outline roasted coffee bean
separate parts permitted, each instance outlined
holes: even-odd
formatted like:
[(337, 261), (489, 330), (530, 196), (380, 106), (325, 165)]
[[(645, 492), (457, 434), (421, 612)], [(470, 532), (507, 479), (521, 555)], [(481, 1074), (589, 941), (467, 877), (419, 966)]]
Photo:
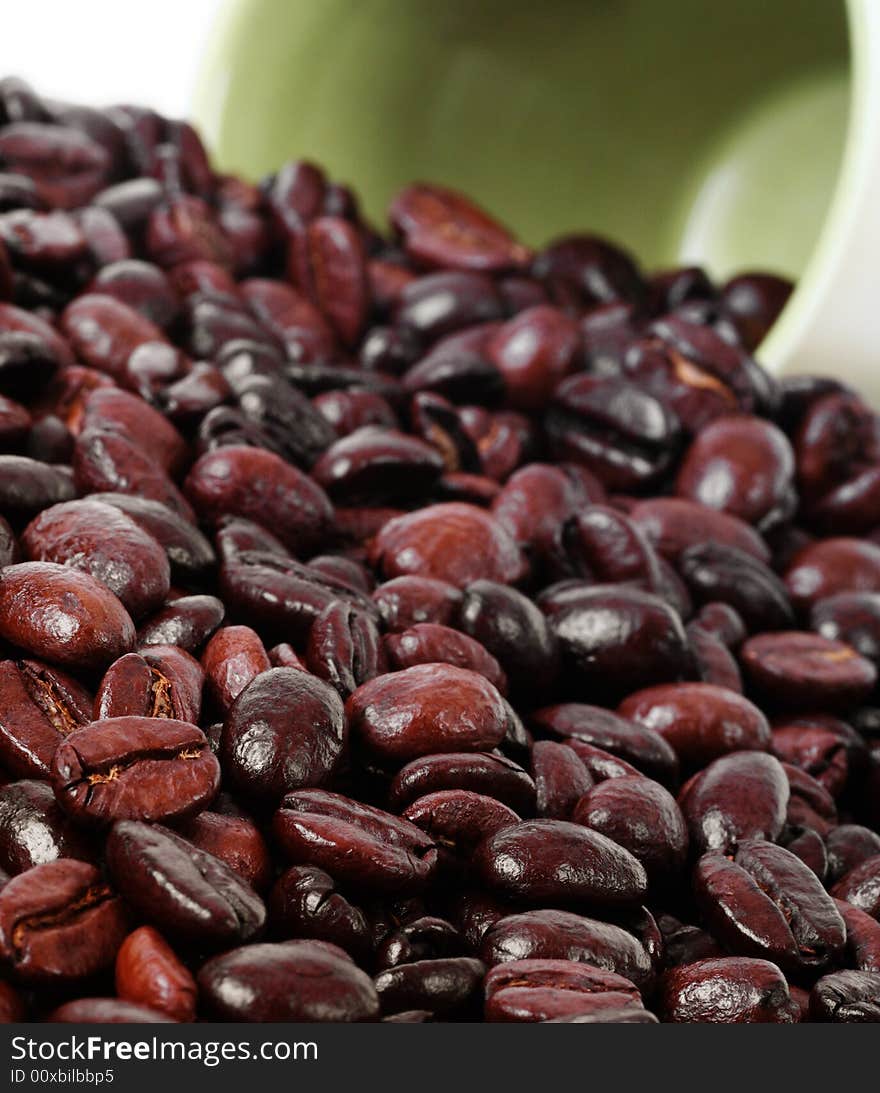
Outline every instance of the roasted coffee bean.
[(695, 601), (699, 604), (722, 602), (734, 608), (750, 631), (763, 630), (782, 630), (794, 626), (794, 616), (785, 585), (769, 568), (746, 552), (734, 547), (713, 543), (690, 546), (679, 555), (678, 569)]
[(814, 985), (810, 997), (810, 1013), (814, 1020), (837, 1023), (880, 1023), (880, 973), (865, 971), (840, 971), (825, 976)]
[(386, 629), (391, 632), (399, 632), (421, 623), (434, 623), (440, 625), (451, 625), (462, 600), (462, 591), (445, 581), (427, 577), (402, 576), (378, 585), (372, 596)]
[(880, 920), (880, 856), (876, 855), (864, 860), (844, 874), (832, 890), (834, 896), (851, 904)]
[(507, 693), (507, 681), (506, 676), (497, 661), (479, 642), (460, 632), (437, 624), (423, 623), (396, 634), (385, 635), (383, 645), (393, 668), (400, 670), (419, 664), (436, 663), (447, 663), (482, 674), (502, 695)]
[(327, 784), (339, 764), (347, 740), (347, 729), (342, 702), (335, 690), (322, 680), (296, 668), (278, 667), (262, 672), (241, 692), (228, 711), (221, 736), (220, 753), (226, 775), (232, 784), (249, 797), (276, 801), (287, 791)]
[(271, 663), (262, 642), (256, 632), (245, 626), (228, 626), (216, 631), (205, 647), (201, 660), (208, 688), (218, 709), (226, 714), (238, 696), (258, 675), (270, 669)]
[(108, 837), (106, 851), (108, 868), (125, 899), (149, 924), (154, 925), (169, 937), (201, 948), (225, 946), (237, 940), (246, 940), (260, 933), (265, 920), (265, 907), (253, 889), (222, 861), (163, 827), (131, 820), (123, 820), (113, 825)]
[(828, 833), (825, 840), (828, 854), (829, 879), (832, 883), (869, 858), (880, 855), (880, 835), (868, 828), (853, 824), (841, 824)]
[(798, 1021), (798, 1009), (790, 994), (788, 985), (780, 969), (767, 960), (741, 957), (725, 957), (698, 961), (667, 972), (661, 985), (660, 994), (661, 1013), (665, 1021), (676, 1023), (769, 1023), (792, 1024)]
[(306, 659), (309, 670), (335, 688), (342, 698), (346, 698), (360, 686), (384, 672), (387, 666), (386, 655), (377, 626), (371, 616), (342, 601), (333, 601), (316, 618), (310, 630)]
[(677, 685), (661, 685), (631, 694), (619, 707), (620, 714), (651, 729), (665, 739), (683, 764), (697, 766), (734, 751), (755, 750), (768, 750), (771, 742), (770, 728), (766, 718), (756, 706), (740, 695), (721, 687), (703, 683), (686, 683)]
[(95, 847), (71, 822), (59, 807), (51, 788), (46, 782), (32, 780), (20, 780), (0, 787), (0, 868), (13, 876), (47, 862), (69, 858), (91, 862), (95, 860)]
[(398, 811), (417, 798), (440, 790), (459, 789), (480, 793), (506, 804), (519, 814), (527, 814), (535, 808), (536, 786), (529, 774), (520, 766), (504, 756), (485, 752), (464, 752), (426, 755), (403, 766), (396, 774), (389, 788), (389, 805)]
[(574, 823), (552, 820), (533, 820), (505, 827), (485, 839), (474, 855), (474, 867), (482, 883), (501, 896), (532, 904), (590, 905), (611, 907), (632, 905), (643, 900), (647, 887), (647, 879), (644, 868), (629, 851), (605, 836)]
[(460, 587), (481, 579), (497, 581), (504, 584), (517, 582), (526, 575), (527, 565), (518, 547), (501, 525), (486, 512), (470, 504), (452, 502), (432, 506), (390, 520), (382, 527), (373, 544), (372, 559), (388, 579), (408, 575), (440, 579)]
[(749, 639), (741, 649), (741, 662), (747, 678), (755, 690), (770, 705), (789, 709), (812, 710), (836, 710), (858, 705), (870, 696), (878, 677), (878, 669), (848, 645), (812, 633), (792, 631), (780, 633), (760, 634)]
[(843, 947), (846, 939), (845, 925), (831, 898), (813, 872), (792, 853), (765, 841), (741, 840), (732, 861), (716, 850), (708, 852), (698, 861), (694, 874), (694, 887), (696, 898), (711, 931), (733, 953), (765, 958), (792, 972), (826, 967)]
[(160, 645), (177, 646), (191, 653), (196, 653), (221, 623), (225, 615), (224, 605), (217, 597), (205, 595), (193, 595), (173, 599), (144, 622), (138, 632), (137, 638), (140, 647)]
[(423, 1008), (432, 1013), (454, 1013), (463, 1009), (474, 999), (482, 983), (486, 967), (481, 961), (466, 957), (450, 957), (397, 965), (381, 972), (373, 979), (384, 1014)]
[(418, 961), (442, 957), (465, 955), (465, 938), (448, 922), (437, 917), (425, 916), (403, 924), (383, 940), (376, 952), (376, 963), (379, 968), (389, 968)]
[(790, 791), (785, 771), (779, 761), (769, 755), (758, 752), (744, 752), (726, 755), (715, 760), (684, 787), (679, 802), (688, 826), (691, 842), (698, 851), (718, 850), (726, 853), (734, 849), (744, 839), (764, 838), (774, 842), (781, 833), (785, 820)]
[(322, 868), (341, 881), (363, 889), (400, 893), (414, 892), (424, 888), (436, 870), (438, 853), (434, 840), (409, 821), (333, 793), (316, 790), (301, 790), (284, 797), (273, 821), (273, 832), (285, 854), (296, 863), (314, 865)]
[(380, 762), (403, 764), (419, 757), (444, 751), (485, 751), (500, 744), (509, 728), (509, 710), (497, 690), (483, 677), (472, 671), (445, 664), (423, 664), (394, 673), (380, 676), (358, 688), (345, 705), (353, 737)]
[(254, 1022), (369, 1022), (378, 1018), (380, 1003), (375, 987), (367, 974), (360, 970), (344, 952), (333, 945), (317, 941), (287, 941), (274, 944), (261, 944), (241, 947), (214, 958), (203, 965), (197, 977), (200, 997), (210, 1015), (220, 1020)]
[(540, 818), (563, 820), (570, 820), (577, 802), (592, 788), (594, 781), (584, 764), (572, 749), (552, 741), (536, 741), (532, 749), (532, 769), (535, 786), (535, 810)]
[(437, 790), (413, 801), (402, 811), (402, 816), (430, 835), (439, 847), (441, 868), (455, 872), (466, 868), (478, 843), (506, 827), (520, 823), (520, 818), (512, 809), (490, 797), (462, 789)]
[(51, 767), (52, 784), (61, 807), (78, 823), (100, 826), (121, 819), (163, 820), (183, 817), (204, 807), (216, 795), (220, 778), (220, 767), (202, 731), (192, 724), (165, 718), (126, 716), (99, 720), (69, 733), (56, 750)]
[(170, 566), (164, 551), (158, 542), (127, 515), (114, 507), (91, 500), (79, 500), (53, 506), (45, 510), (26, 527), (21, 540), (26, 557), (32, 561), (56, 562), (89, 573), (113, 592), (133, 618), (139, 618), (161, 606), (170, 588)]
[(810, 627), (823, 637), (833, 641), (840, 641), (854, 649), (858, 654), (878, 666), (880, 662), (880, 593), (843, 592), (817, 601), (810, 612)]
[(126, 916), (121, 902), (94, 865), (66, 858), (37, 865), (9, 881), (0, 891), (0, 957), (16, 979), (24, 982), (63, 981), (82, 979), (101, 971), (112, 963), (126, 933)]
[(273, 887), (268, 901), (269, 923), (275, 935), (281, 938), (307, 937), (337, 945), (357, 959), (364, 960), (372, 950), (372, 938), (369, 924), (363, 911), (337, 891), (333, 877), (315, 866), (302, 865), (289, 867), (278, 879)]
[(880, 972), (880, 923), (866, 912), (841, 899), (834, 899), (835, 904), (845, 923), (847, 932), (847, 962), (851, 962), (858, 970)]
[(160, 934), (151, 926), (142, 926), (128, 935), (117, 953), (115, 969), (115, 986), (120, 999), (166, 1015), (169, 1019), (183, 1022), (195, 1020), (197, 990), (194, 978)]
[(642, 990), (651, 986), (654, 974), (650, 958), (640, 942), (630, 933), (620, 927), (566, 911), (538, 910), (501, 917), (485, 931), (480, 950), (483, 959), (489, 966), (527, 959), (546, 959), (570, 961), (588, 964), (624, 976)]
[(608, 490), (624, 491), (644, 489), (661, 476), (669, 465), (679, 440), (679, 424), (677, 418), (649, 394), (637, 386), (614, 377), (578, 375), (563, 381), (556, 390), (546, 421), (552, 450), (559, 459), (572, 461), (587, 467)]
[[(212, 854), (225, 863), (257, 891), (262, 892), (268, 887), (272, 876), (272, 863), (268, 847), (255, 822), (243, 815), (206, 811), (198, 812), (193, 818), (176, 822), (177, 831), (198, 848)], [(215, 807), (221, 807), (222, 801), (219, 797), (215, 803)]]
[(684, 816), (672, 795), (658, 783), (646, 778), (624, 778), (608, 779), (587, 791), (573, 810), (572, 820), (601, 833), (629, 851), (643, 866), (652, 884), (668, 882), (678, 874), (684, 866), (688, 849), (688, 832)]
[(198, 663), (183, 650), (176, 647), (153, 646), (140, 653), (127, 654), (112, 664), (101, 681), (95, 701), (94, 714), (96, 720), (132, 715), (150, 718), (169, 718), (197, 724), (201, 708), (201, 697), (204, 675)]
[(559, 644), (569, 687), (580, 693), (592, 691), (619, 697), (635, 688), (684, 678), (693, 670), (686, 635), (678, 614), (658, 597), (629, 586), (598, 585), (570, 590), (554, 602), (544, 599), (544, 608)]
[(67, 734), (91, 720), (91, 697), (74, 679), (63, 672), (34, 660), (9, 661), (0, 661), (0, 695), (3, 701), (0, 716), (0, 758), (7, 770), (22, 777), (46, 777), (57, 746)]
[(660, 733), (598, 707), (577, 703), (563, 703), (546, 707), (531, 713), (530, 722), (534, 728), (568, 743), (573, 738), (593, 745), (630, 762), (648, 776), (668, 785), (676, 783), (678, 776), (678, 762), (675, 751)]
[(547, 1021), (611, 1010), (643, 1007), (640, 995), (634, 984), (622, 976), (583, 964), (561, 960), (521, 960), (498, 965), (485, 978), (485, 1018), (490, 1021)]
[(7, 567), (0, 574), (0, 636), (32, 654), (74, 669), (99, 669), (133, 647), (135, 639), (134, 624), (119, 599), (92, 575), (50, 562), (27, 562)]

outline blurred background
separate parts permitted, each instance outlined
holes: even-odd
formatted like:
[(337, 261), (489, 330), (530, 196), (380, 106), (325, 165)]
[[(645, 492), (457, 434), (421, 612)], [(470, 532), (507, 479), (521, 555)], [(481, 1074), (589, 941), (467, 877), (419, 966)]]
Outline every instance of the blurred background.
[(149, 104), (162, 112), (180, 116), (189, 113), (203, 45), (224, 0), (156, 0), (136, 7), (119, 0), (0, 0), (4, 28), (0, 41), (0, 73), (21, 76), (46, 95), (94, 105), (127, 102)]

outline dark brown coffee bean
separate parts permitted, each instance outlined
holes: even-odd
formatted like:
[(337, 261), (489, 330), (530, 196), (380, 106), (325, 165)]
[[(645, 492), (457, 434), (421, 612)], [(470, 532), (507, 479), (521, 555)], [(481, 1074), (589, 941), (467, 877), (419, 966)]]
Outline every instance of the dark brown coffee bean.
[(287, 941), (281, 943), (252, 945), (239, 948), (212, 959), (202, 966), (198, 976), (199, 993), (207, 1012), (216, 1019), (251, 1022), (359, 1022), (376, 1020), (379, 1015), (379, 998), (371, 980), (337, 946), (317, 941)]
[(485, 980), (485, 1018), (490, 1021), (547, 1021), (611, 1010), (643, 1007), (639, 991), (628, 979), (614, 973), (574, 962), (559, 960), (521, 960), (498, 965), (490, 971)]
[(373, 979), (384, 1014), (423, 1008), (432, 1013), (447, 1014), (462, 1010), (474, 999), (482, 983), (485, 967), (481, 961), (466, 957), (450, 957), (398, 965), (381, 972)]
[(625, 906), (641, 902), (648, 886), (644, 869), (631, 853), (605, 836), (576, 824), (552, 820), (532, 820), (503, 828), (486, 839), (477, 850), (474, 857), (474, 868), (483, 883), (500, 896), (538, 905), (560, 903), (564, 905)]
[(76, 822), (94, 826), (127, 819), (154, 821), (183, 817), (204, 807), (216, 795), (220, 778), (220, 768), (203, 732), (194, 725), (167, 718), (127, 716), (95, 721), (70, 733), (59, 746), (52, 761), (52, 785), (61, 806)]
[(423, 795), (446, 789), (461, 789), (483, 794), (502, 802), (521, 814), (533, 811), (535, 804), (535, 784), (523, 768), (504, 756), (484, 752), (464, 753), (430, 754), (414, 760), (398, 770), (389, 788), (389, 805), (397, 811)]
[(221, 738), (220, 752), (227, 778), (242, 792), (258, 800), (277, 801), (286, 791), (327, 784), (338, 766), (346, 744), (347, 730), (342, 703), (336, 691), (323, 681), (297, 668), (279, 667), (261, 673), (241, 692), (228, 711)]
[(0, 575), (0, 636), (33, 654), (75, 669), (100, 668), (132, 648), (135, 640), (134, 624), (118, 598), (93, 576), (51, 562), (29, 562), (7, 567)]
[(112, 963), (126, 933), (126, 916), (121, 902), (92, 864), (66, 859), (40, 864), (12, 879), (0, 891), (0, 958), (16, 978), (25, 982), (80, 980), (101, 971)]
[(125, 899), (149, 924), (154, 925), (169, 937), (201, 948), (226, 946), (238, 940), (248, 940), (261, 932), (265, 918), (264, 905), (253, 889), (223, 862), (163, 827), (124, 819), (113, 826), (107, 839), (106, 854), (108, 868)]
[(769, 1023), (792, 1024), (798, 1021), (798, 1012), (782, 972), (770, 961), (740, 957), (725, 957), (696, 962), (667, 972), (661, 986), (661, 1010), (664, 1020), (673, 1023)]
[(408, 821), (333, 793), (316, 790), (302, 790), (285, 796), (273, 820), (273, 831), (285, 854), (295, 863), (313, 865), (326, 870), (336, 879), (363, 889), (391, 892), (409, 893), (423, 889), (437, 868), (438, 852), (433, 839)]
[(877, 681), (877, 668), (848, 645), (812, 633), (792, 631), (784, 633), (761, 634), (749, 639), (742, 648), (741, 661), (747, 678), (758, 693), (772, 705), (789, 709), (834, 710), (857, 705), (869, 696)]

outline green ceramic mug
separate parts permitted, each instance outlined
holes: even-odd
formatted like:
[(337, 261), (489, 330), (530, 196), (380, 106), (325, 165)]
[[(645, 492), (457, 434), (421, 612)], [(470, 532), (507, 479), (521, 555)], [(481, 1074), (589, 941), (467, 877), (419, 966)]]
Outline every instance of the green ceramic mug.
[(742, 268), (766, 268), (798, 277), (799, 288), (759, 354), (775, 371), (840, 371), (880, 400), (880, 376), (871, 346), (880, 345), (880, 316), (870, 282), (880, 243), (880, 2), (866, 0), (742, 0), (726, 5), (695, 0), (447, 0), (232, 0), (212, 36), (197, 94), (195, 115), (223, 166), (256, 177), (294, 155), (317, 159), (338, 179), (355, 183), (368, 213), (380, 223), (393, 191), (417, 177), (463, 188), (534, 244), (573, 228), (594, 230), (624, 242), (650, 267), (698, 261), (719, 278)]

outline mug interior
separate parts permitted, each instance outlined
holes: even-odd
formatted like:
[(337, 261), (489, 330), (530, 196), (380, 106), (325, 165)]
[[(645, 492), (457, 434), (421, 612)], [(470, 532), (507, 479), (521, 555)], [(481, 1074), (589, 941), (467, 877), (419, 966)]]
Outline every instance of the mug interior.
[(195, 113), (222, 166), (257, 178), (292, 156), (318, 159), (334, 177), (354, 182), (369, 215), (382, 224), (390, 196), (413, 178), (431, 179), (469, 191), (534, 245), (568, 230), (590, 229), (625, 243), (650, 267), (698, 261), (719, 278), (744, 267), (763, 267), (796, 277), (806, 268), (826, 215), (840, 166), (849, 108), (849, 51), (844, 0), (804, 5), (803, 0), (740, 0), (734, 5), (706, 4), (704, 0), (547, 0), (443, 0), (232, 0), (205, 60)]

